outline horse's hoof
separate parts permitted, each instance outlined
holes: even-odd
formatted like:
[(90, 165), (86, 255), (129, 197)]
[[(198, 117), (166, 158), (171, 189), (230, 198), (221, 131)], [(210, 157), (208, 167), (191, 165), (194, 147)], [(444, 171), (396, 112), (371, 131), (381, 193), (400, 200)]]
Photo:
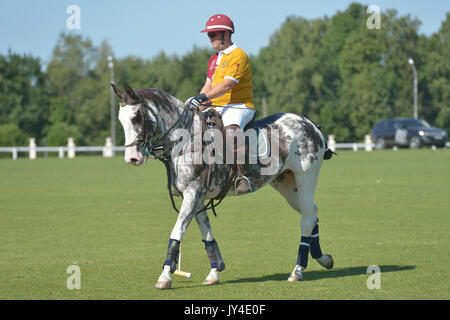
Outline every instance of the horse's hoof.
[(170, 279), (166, 280), (158, 280), (156, 284), (155, 283), (155, 288), (162, 289), (167, 289), (171, 288), (171, 284), (172, 280)]
[(292, 273), (290, 275), (288, 279), (289, 282), (301, 281), (303, 280), (302, 269), (301, 267), (296, 267)]
[(289, 276), (288, 281), (290, 282), (301, 281), (303, 280), (303, 276), (302, 275), (298, 275), (298, 274), (293, 273)]
[(219, 279), (205, 279), (202, 284), (205, 285), (216, 285), (220, 283)]
[(323, 257), (318, 258), (317, 260), (321, 266), (322, 266), (327, 269), (332, 269), (334, 265), (334, 261), (331, 255), (327, 254), (325, 254), (321, 256)]

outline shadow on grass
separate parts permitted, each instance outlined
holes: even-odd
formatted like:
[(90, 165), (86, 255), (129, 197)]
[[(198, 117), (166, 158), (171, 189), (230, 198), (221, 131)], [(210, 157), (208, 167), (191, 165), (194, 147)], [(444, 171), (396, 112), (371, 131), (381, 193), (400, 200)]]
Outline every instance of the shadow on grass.
[[(358, 266), (356, 267), (340, 268), (329, 270), (317, 270), (308, 272), (307, 269), (304, 273), (304, 281), (310, 281), (322, 279), (333, 278), (338, 278), (351, 276), (366, 275), (367, 273), (367, 266)], [(286, 281), (289, 276), (289, 273), (278, 273), (259, 277), (254, 277), (244, 278), (222, 282), (225, 284), (239, 283), (254, 282), (277, 281)], [(381, 274), (388, 272), (396, 272), (410, 270), (417, 268), (413, 266), (385, 265), (379, 266)]]

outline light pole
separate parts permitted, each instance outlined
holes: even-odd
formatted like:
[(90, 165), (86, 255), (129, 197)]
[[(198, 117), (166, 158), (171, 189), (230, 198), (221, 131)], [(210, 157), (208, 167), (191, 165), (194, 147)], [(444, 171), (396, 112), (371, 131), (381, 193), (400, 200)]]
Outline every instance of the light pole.
[[(115, 113), (116, 115), (115, 108), (115, 99), (113, 90), (110, 87), (111, 107), (111, 137), (113, 149), (112, 155), (115, 156), (115, 151), (114, 149), (116, 145), (116, 140), (115, 119)], [(113, 58), (110, 54), (108, 57), (108, 66), (110, 70), (110, 81), (113, 85), (114, 83), (114, 67)]]
[(414, 84), (413, 82), (414, 90), (414, 118), (416, 119), (418, 118), (417, 103), (417, 91), (418, 93), (417, 85), (418, 87), (417, 73), (416, 69), (414, 65), (414, 61), (412, 58), (408, 58), (408, 63), (412, 66), (414, 78)]

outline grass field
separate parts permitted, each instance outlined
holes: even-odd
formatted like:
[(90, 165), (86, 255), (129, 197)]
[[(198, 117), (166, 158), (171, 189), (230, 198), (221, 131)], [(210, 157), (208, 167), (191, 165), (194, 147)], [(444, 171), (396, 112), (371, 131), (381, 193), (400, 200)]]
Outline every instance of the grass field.
[[(200, 284), (209, 271), (209, 263), (195, 220), (189, 227), (183, 240), (182, 253), (182, 269), (193, 273), (191, 280), (173, 276), (172, 290), (161, 291), (153, 287), (161, 271), (171, 230), (176, 218), (167, 194), (165, 170), (161, 162), (151, 161), (138, 168), (124, 164), (123, 158), (79, 157), (75, 159), (0, 160), (0, 299), (284, 299), (449, 299), (450, 277), (449, 225), (450, 217), (450, 149), (362, 152), (340, 151), (338, 156), (323, 164), (316, 195), (319, 208), (321, 242), (323, 251), (334, 255), (335, 269), (325, 270), (311, 259), (303, 282), (291, 283), (285, 281), (295, 265), (300, 236), (299, 215), (291, 209), (278, 193), (269, 187), (250, 195), (225, 199), (218, 209), (218, 217), (209, 217), (227, 267), (220, 275), (221, 285), (206, 288)], [(81, 289), (68, 290), (66, 286), (69, 265), (78, 265), (81, 271)], [(366, 283), (370, 275), (365, 272), (370, 265), (378, 265), (381, 271), (381, 289), (368, 290)]]

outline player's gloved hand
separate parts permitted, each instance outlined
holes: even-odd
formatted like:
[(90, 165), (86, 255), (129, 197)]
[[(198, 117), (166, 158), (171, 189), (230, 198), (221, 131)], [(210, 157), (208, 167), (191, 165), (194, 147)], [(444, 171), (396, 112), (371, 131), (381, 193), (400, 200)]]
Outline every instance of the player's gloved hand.
[(202, 93), (202, 94), (190, 98), (186, 100), (185, 105), (192, 109), (192, 110), (197, 109), (198, 109), (200, 105), (204, 102), (208, 100), (208, 99), (205, 93)]

